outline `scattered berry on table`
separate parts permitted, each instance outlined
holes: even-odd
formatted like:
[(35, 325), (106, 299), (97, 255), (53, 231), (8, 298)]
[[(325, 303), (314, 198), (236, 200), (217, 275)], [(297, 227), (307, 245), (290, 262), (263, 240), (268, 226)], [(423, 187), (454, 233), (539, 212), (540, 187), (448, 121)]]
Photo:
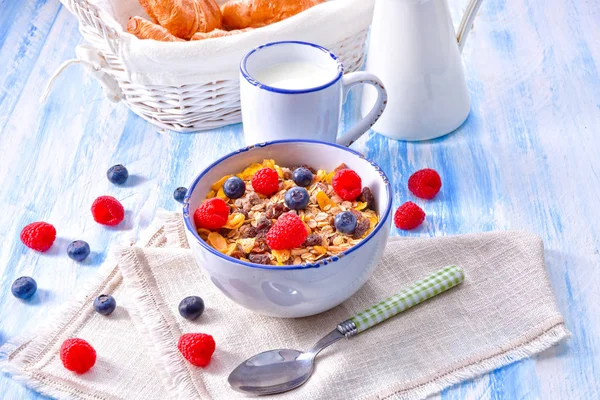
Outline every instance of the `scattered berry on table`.
[(122, 205), (118, 200), (111, 196), (100, 196), (92, 204), (91, 210), (94, 220), (98, 223), (104, 225), (113, 226), (118, 224), (123, 221), (125, 215), (125, 211)]
[(354, 232), (357, 226), (357, 220), (355, 216), (349, 211), (344, 211), (337, 214), (334, 219), (334, 223), (335, 227), (338, 232), (346, 234), (350, 234)]
[(262, 168), (254, 174), (251, 181), (253, 189), (258, 193), (269, 196), (275, 193), (279, 190), (279, 177), (277, 173), (274, 169), (270, 168)]
[(296, 210), (300, 210), (305, 208), (308, 204), (310, 199), (308, 191), (303, 187), (292, 187), (285, 193), (284, 200), (285, 204), (289, 209)]
[(183, 187), (180, 187), (176, 188), (173, 194), (173, 198), (177, 201), (181, 203), (185, 202), (184, 201), (185, 196), (187, 192), (187, 188)]
[(129, 176), (128, 171), (122, 164), (118, 164), (109, 168), (106, 174), (109, 181), (114, 184), (122, 184), (126, 182)]
[(335, 193), (344, 200), (349, 201), (354, 201), (361, 195), (362, 189), (362, 184), (360, 176), (355, 171), (348, 169), (341, 169), (335, 173), (332, 179), (332, 183)]
[(194, 320), (201, 316), (205, 308), (203, 300), (198, 296), (188, 296), (182, 300), (179, 304), (179, 312), (182, 317), (189, 320)]
[(77, 338), (72, 338), (64, 341), (60, 349), (60, 358), (63, 364), (66, 369), (79, 374), (83, 374), (93, 367), (96, 361), (96, 351), (87, 341)]
[(24, 276), (19, 278), (14, 281), (11, 287), (11, 291), (13, 295), (17, 298), (25, 300), (28, 299), (34, 295), (37, 289), (37, 285), (36, 281), (32, 278), (27, 276)]
[(116, 308), (116, 301), (113, 296), (109, 295), (103, 295), (105, 294), (99, 296), (94, 300), (93, 305), (95, 311), (102, 315), (109, 316)]
[(267, 234), (266, 239), (268, 246), (273, 250), (284, 250), (296, 248), (301, 246), (307, 238), (308, 234), (306, 227), (300, 218), (292, 212), (289, 212), (282, 215), (270, 229)]
[(419, 226), (424, 221), (426, 214), (419, 206), (412, 202), (408, 201), (401, 205), (396, 211), (394, 217), (394, 221), (397, 228), (405, 230), (410, 230), (415, 228)]
[(229, 207), (221, 198), (213, 198), (203, 202), (196, 210), (194, 214), (194, 221), (197, 229), (201, 228), (215, 230), (224, 226), (227, 222), (230, 211)]
[(73, 260), (78, 261), (82, 261), (87, 258), (90, 253), (90, 247), (88, 243), (82, 240), (77, 240), (70, 243), (67, 248), (67, 253), (69, 257)]
[(408, 181), (408, 188), (417, 197), (425, 199), (433, 199), (437, 194), (439, 192), (442, 185), (441, 179), (438, 173), (432, 169), (424, 169), (417, 171), (411, 175)]
[(223, 185), (223, 191), (226, 196), (231, 199), (236, 199), (241, 197), (245, 194), (246, 186), (244, 181), (240, 178), (236, 176), (232, 176), (225, 181)]
[(56, 229), (52, 225), (45, 222), (36, 222), (29, 224), (22, 229), (20, 236), (21, 241), (28, 247), (36, 251), (43, 252), (47, 251), (53, 244), (56, 238)]
[(208, 365), (216, 347), (214, 339), (211, 335), (200, 333), (189, 333), (181, 336), (178, 343), (178, 348), (185, 359), (195, 366), (204, 367)]
[(313, 175), (311, 171), (304, 167), (299, 167), (294, 170), (292, 174), (292, 178), (295, 184), (302, 187), (306, 187), (311, 184), (313, 179)]

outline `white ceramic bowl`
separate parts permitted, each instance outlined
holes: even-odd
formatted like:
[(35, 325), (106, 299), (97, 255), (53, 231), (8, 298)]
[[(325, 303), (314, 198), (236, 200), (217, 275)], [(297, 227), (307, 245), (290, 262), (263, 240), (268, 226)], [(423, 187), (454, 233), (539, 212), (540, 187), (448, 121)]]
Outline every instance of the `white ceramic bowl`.
[[(348, 299), (369, 279), (382, 255), (389, 234), (392, 200), (391, 187), (385, 173), (375, 164), (356, 151), (335, 144), (305, 140), (285, 140), (259, 144), (238, 150), (220, 159), (205, 169), (188, 188), (183, 213), (189, 244), (198, 263), (208, 275), (213, 283), (230, 299), (247, 308), (266, 315), (289, 318), (309, 316), (328, 310)], [(320, 260), (316, 263), (297, 266), (267, 266), (245, 262), (225, 255), (211, 247), (198, 236), (192, 214), (205, 198), (213, 183), (226, 175), (240, 172), (255, 161), (260, 163), (264, 159), (274, 159), (279, 165), (288, 166), (306, 164), (318, 169), (332, 170), (343, 162), (361, 176), (363, 185), (371, 189), (375, 198), (375, 208), (380, 218), (378, 225), (363, 241), (339, 255)]]

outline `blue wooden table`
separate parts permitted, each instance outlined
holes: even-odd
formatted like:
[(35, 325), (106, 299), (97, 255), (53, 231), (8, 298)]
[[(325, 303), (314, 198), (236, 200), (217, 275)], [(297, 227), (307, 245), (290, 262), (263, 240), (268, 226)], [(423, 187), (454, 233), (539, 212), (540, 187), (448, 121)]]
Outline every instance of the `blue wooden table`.
[[(370, 132), (352, 146), (380, 164), (393, 181), (395, 207), (412, 197), (407, 192), (406, 183), (410, 173), (425, 166), (439, 170), (444, 186), (436, 201), (420, 202), (427, 214), (425, 225), (414, 231), (393, 233), (410, 236), (435, 236), (502, 229), (524, 229), (538, 233), (545, 239), (548, 270), (559, 306), (574, 337), (557, 348), (442, 392), (443, 399), (600, 399), (600, 233), (600, 75), (600, 3), (594, 1), (526, 0), (485, 0), (463, 55), (472, 99), (472, 111), (465, 125), (446, 137), (424, 143), (396, 142)], [(52, 72), (65, 60), (74, 57), (75, 46), (82, 42), (75, 18), (56, 0), (0, 0), (0, 305), (0, 345), (18, 335), (30, 332), (43, 322), (47, 312), (67, 302), (107, 256), (109, 245), (134, 238), (151, 222), (158, 208), (178, 209), (171, 195), (175, 187), (185, 185), (208, 163), (244, 144), (240, 124), (198, 134), (157, 133), (155, 128), (120, 105), (106, 101), (98, 84), (78, 67), (72, 67), (58, 81), (46, 104), (37, 101)], [(121, 199), (127, 210), (126, 221), (117, 229), (106, 229), (93, 222), (88, 208), (96, 197), (107, 193)], [(48, 253), (41, 255), (25, 248), (18, 239), (22, 226), (37, 220), (52, 222), (58, 230), (58, 240)], [(22, 275), (34, 275), (41, 290), (31, 303), (16, 302), (9, 291), (12, 281)], [(7, 399), (40, 398), (36, 393), (0, 374), (0, 398)], [(74, 263), (66, 257), (66, 245), (77, 238), (90, 242), (93, 254), (84, 264)], [(105, 179), (106, 169), (117, 162), (127, 165), (131, 175), (126, 187), (115, 187)], [(344, 126), (349, 126), (358, 118), (358, 94), (353, 92), (344, 110)], [(465, 2), (452, 0), (451, 8), (456, 22)]]

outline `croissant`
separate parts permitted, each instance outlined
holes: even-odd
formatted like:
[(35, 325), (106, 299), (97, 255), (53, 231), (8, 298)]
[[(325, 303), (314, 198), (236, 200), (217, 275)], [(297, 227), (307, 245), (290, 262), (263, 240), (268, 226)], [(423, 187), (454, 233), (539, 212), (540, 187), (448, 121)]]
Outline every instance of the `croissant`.
[(305, 10), (313, 6), (324, 2), (324, 0), (231, 0), (222, 6), (222, 24), (227, 30), (241, 29), (249, 27), (258, 28), (288, 18)]
[(173, 35), (179, 38), (185, 39), (189, 39), (197, 32), (209, 32), (215, 29), (221, 28), (221, 13), (220, 9), (214, 0), (140, 0), (140, 3), (152, 21), (159, 24), (166, 29)]
[(153, 23), (158, 24), (158, 21), (151, 8), (149, 4), (149, 0), (138, 0), (139, 3), (145, 11), (150, 18)]
[(198, 32), (192, 36), (191, 40), (201, 40), (226, 36), (229, 36), (245, 32), (254, 29), (252, 28), (247, 28), (243, 29), (228, 31), (217, 29), (210, 32), (205, 33), (201, 32)]
[(126, 27), (128, 32), (134, 35), (140, 39), (154, 39), (154, 40), (171, 42), (178, 41), (184, 41), (169, 33), (164, 27), (136, 16), (129, 19)]

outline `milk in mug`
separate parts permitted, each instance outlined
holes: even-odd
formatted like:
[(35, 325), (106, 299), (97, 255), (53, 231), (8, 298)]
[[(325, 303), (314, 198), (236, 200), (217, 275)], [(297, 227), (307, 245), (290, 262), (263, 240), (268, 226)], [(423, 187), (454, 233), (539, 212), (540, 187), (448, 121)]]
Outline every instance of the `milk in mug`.
[(319, 87), (331, 82), (337, 76), (338, 72), (336, 69), (322, 67), (318, 64), (306, 61), (291, 61), (289, 62), (282, 62), (268, 66), (254, 73), (254, 79), (262, 84), (281, 89), (294, 90), (298, 90)]

